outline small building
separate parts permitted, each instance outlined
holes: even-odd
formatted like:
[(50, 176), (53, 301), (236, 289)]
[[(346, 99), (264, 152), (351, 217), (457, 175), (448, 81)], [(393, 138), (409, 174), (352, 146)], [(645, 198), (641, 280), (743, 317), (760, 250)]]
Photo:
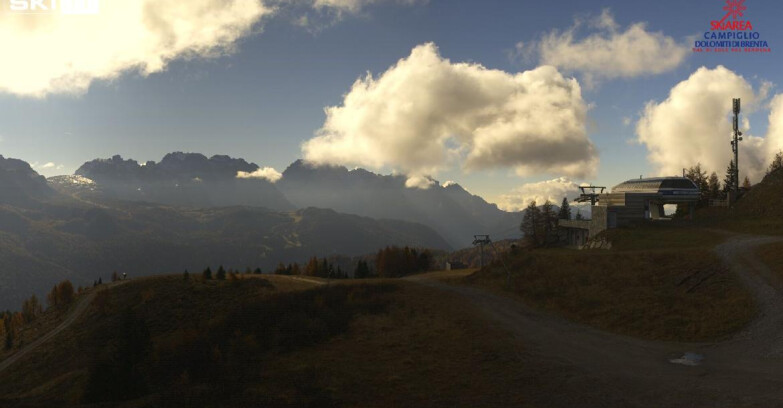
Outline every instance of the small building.
[(558, 226), (565, 230), (567, 241), (569, 245), (580, 247), (586, 244), (588, 239), (607, 229), (630, 224), (640, 220), (663, 220), (670, 219), (664, 213), (664, 204), (687, 204), (692, 217), (695, 205), (700, 198), (700, 190), (690, 179), (683, 177), (663, 177), (659, 178), (635, 179), (626, 181), (612, 188), (612, 193), (598, 194), (592, 198), (595, 204), (591, 206), (591, 220), (561, 220)]
[(448, 270), (457, 270), (466, 269), (467, 265), (457, 260), (451, 260), (446, 262), (445, 269)]

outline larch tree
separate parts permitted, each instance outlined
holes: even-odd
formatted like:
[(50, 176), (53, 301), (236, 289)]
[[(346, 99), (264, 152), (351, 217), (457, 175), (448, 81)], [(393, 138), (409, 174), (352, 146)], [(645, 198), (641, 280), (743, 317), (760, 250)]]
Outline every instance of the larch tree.
[(751, 188), (752, 187), (748, 177), (746, 176), (743, 181), (742, 186), (742, 188), (746, 190), (750, 190)]

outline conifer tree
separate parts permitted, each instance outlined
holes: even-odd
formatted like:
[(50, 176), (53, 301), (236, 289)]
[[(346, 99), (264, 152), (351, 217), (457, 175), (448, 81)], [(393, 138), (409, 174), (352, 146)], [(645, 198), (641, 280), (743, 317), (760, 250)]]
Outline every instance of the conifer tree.
[(281, 261), (277, 266), (274, 272), (274, 274), (279, 275), (285, 275), (286, 273), (286, 267)]
[(747, 190), (751, 189), (751, 184), (748, 177), (746, 176), (744, 179), (742, 186), (743, 189)]
[(556, 233), (557, 219), (557, 215), (554, 211), (552, 203), (547, 199), (541, 209), (541, 225), (542, 235), (539, 243), (544, 244), (550, 243), (553, 239)]
[(369, 267), (367, 262), (363, 260), (359, 260), (357, 264), (357, 266), (354, 272), (354, 278), (357, 279), (363, 279), (369, 277), (370, 273)]
[(723, 191), (725, 195), (730, 191), (732, 191), (735, 184), (735, 179), (734, 181), (735, 174), (735, 170), (736, 166), (732, 158), (727, 169), (723, 184)]
[(716, 199), (720, 197), (720, 192), (721, 188), (720, 183), (718, 176), (716, 172), (712, 172), (708, 180), (709, 197), (712, 199)]
[(541, 236), (541, 226), (542, 222), (541, 212), (537, 206), (535, 200), (532, 200), (529, 204), (525, 211), (520, 228), (527, 239), (534, 243), (538, 243)]
[(212, 278), (212, 272), (210, 267), (207, 267), (203, 272), (203, 279), (206, 280), (211, 280)]
[(226, 278), (226, 271), (222, 265), (220, 265), (218, 270), (216, 274), (216, 278), (219, 280), (225, 280)]
[(773, 172), (782, 168), (783, 168), (783, 150), (781, 150), (775, 155), (767, 171), (767, 175)]
[(567, 197), (564, 197), (561, 204), (561, 207), (558, 214), (558, 219), (566, 220), (570, 220), (571, 218), (571, 209)]

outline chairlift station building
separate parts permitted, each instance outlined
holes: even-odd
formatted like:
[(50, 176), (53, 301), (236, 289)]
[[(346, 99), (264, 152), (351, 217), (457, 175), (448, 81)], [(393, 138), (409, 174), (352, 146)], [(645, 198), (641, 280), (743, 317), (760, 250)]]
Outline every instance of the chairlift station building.
[(688, 204), (692, 216), (695, 203), (700, 199), (700, 189), (690, 179), (683, 177), (661, 177), (659, 178), (644, 178), (628, 180), (612, 188), (611, 193), (601, 194), (582, 194), (582, 201), (593, 201), (591, 208), (592, 215), (590, 220), (561, 220), (558, 225), (566, 231), (569, 244), (576, 246), (583, 246), (588, 239), (607, 229), (627, 225), (640, 220), (660, 220), (669, 219), (664, 212), (664, 204)]

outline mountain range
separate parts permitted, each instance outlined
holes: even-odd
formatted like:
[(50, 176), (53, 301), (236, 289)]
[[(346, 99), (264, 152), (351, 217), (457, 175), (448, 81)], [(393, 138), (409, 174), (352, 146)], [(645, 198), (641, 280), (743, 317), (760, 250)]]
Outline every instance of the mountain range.
[(505, 212), (453, 182), (442, 186), (434, 179), (429, 189), (407, 188), (405, 176), (380, 175), (361, 169), (350, 170), (340, 166), (328, 166), (316, 167), (299, 160), (291, 164), (276, 183), (260, 178), (237, 178), (239, 172), (252, 173), (260, 169), (258, 165), (226, 156), (213, 156), (209, 158), (201, 154), (176, 152), (166, 155), (159, 163), (148, 162), (143, 165), (133, 160), (125, 160), (119, 156), (87, 162), (76, 171), (76, 175), (94, 182), (89, 191), (78, 191), (81, 183), (60, 177), (51, 179), (65, 193), (88, 194), (93, 199), (112, 199), (151, 202), (160, 204), (211, 207), (237, 205), (261, 207), (281, 211), (312, 207), (332, 209), (339, 212), (381, 219), (396, 219), (424, 224), (434, 229), (455, 249), (471, 245), (474, 233), (505, 237), (519, 225), (521, 214)]
[(253, 171), (257, 166), (221, 156), (205, 159), (200, 155), (171, 154), (160, 163), (142, 165), (119, 157), (86, 163), (75, 175), (53, 177), (48, 180), (38, 174), (24, 161), (0, 157), (0, 309), (18, 308), (23, 299), (35, 293), (40, 298), (57, 282), (68, 278), (76, 285), (90, 285), (99, 277), (106, 279), (115, 271), (133, 276), (190, 271), (197, 274), (206, 266), (242, 269), (259, 266), (268, 273), (280, 262), (303, 262), (311, 256), (364, 255), (389, 245), (410, 246), (449, 250), (453, 247), (433, 229), (420, 223), (391, 219), (377, 219), (315, 207), (295, 208), (271, 182), (259, 179), (240, 180), (230, 175), (236, 171)]

